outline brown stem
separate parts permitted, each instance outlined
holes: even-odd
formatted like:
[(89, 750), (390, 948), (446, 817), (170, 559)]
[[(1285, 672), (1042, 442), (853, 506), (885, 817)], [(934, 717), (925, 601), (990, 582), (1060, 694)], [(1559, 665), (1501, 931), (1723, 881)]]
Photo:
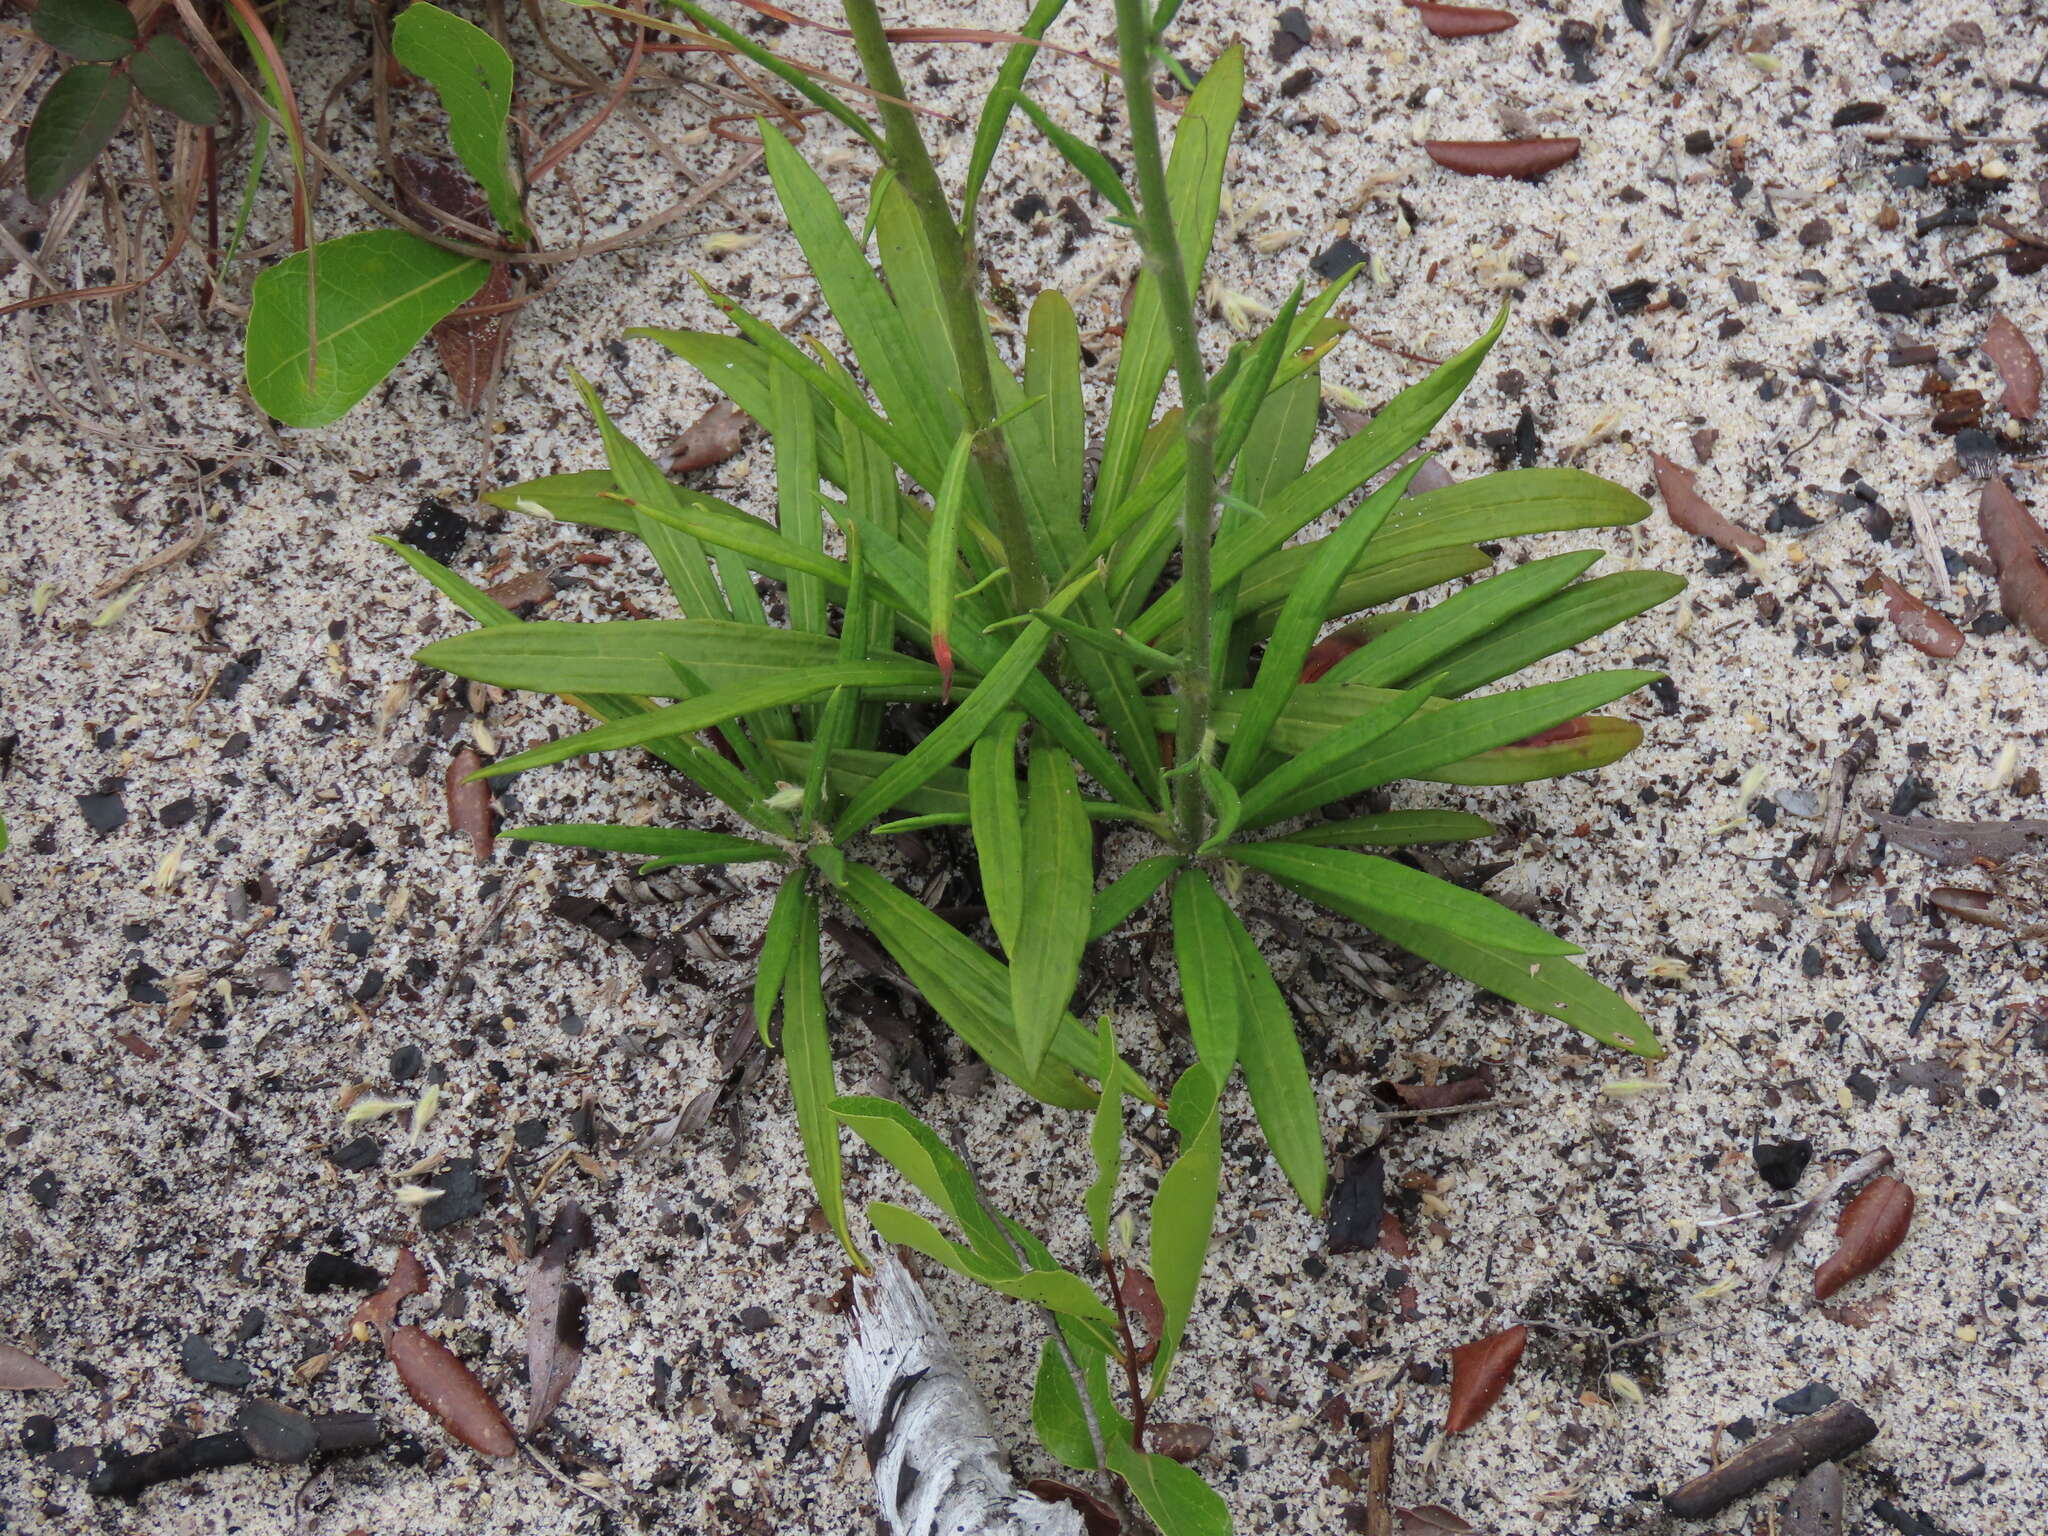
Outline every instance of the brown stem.
[(1116, 1316), (1118, 1332), (1121, 1343), (1120, 1359), (1125, 1369), (1128, 1391), (1133, 1405), (1132, 1422), (1132, 1448), (1140, 1453), (1144, 1452), (1144, 1436), (1147, 1423), (1148, 1401), (1139, 1377), (1138, 1364), (1138, 1350), (1132, 1333), (1115, 1262), (1106, 1250), (1099, 1253)]

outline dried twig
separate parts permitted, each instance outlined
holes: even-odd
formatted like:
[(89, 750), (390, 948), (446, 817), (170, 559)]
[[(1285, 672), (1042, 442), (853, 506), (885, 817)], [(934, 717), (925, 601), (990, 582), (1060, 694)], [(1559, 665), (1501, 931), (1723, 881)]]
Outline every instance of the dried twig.
[(1671, 39), (1661, 60), (1656, 67), (1654, 77), (1659, 85), (1668, 84), (1671, 74), (1690, 46), (1704, 8), (1705, 0), (1694, 0)]
[(1777, 1477), (1802, 1475), (1819, 1465), (1845, 1456), (1876, 1438), (1877, 1424), (1861, 1409), (1844, 1398), (1806, 1418), (1797, 1419), (1744, 1448), (1730, 1460), (1664, 1496), (1663, 1503), (1673, 1514), (1686, 1519), (1707, 1519)]
[(1837, 759), (1831, 771), (1826, 793), (1823, 826), (1815, 845), (1814, 859), (1809, 871), (1808, 884), (1817, 884), (1833, 872), (1851, 785), (1876, 749), (1876, 738), (1873, 731), (1865, 728)]

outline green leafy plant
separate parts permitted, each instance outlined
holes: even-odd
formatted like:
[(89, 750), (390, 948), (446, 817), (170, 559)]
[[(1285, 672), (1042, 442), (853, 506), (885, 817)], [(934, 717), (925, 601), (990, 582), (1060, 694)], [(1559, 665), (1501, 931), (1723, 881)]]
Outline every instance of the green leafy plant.
[[(1164, 54), (1141, 0), (1117, 0), (1134, 190), (1102, 155), (1055, 130), (1051, 140), (1126, 218), (1143, 255), (1091, 486), (1078, 327), (1058, 292), (1038, 295), (1014, 366), (997, 347), (975, 288), (974, 205), (1033, 58), (1015, 46), (977, 128), (963, 207), (948, 204), (869, 0), (847, 0), (845, 15), (878, 106), (878, 127), (808, 78), (799, 87), (876, 143), (884, 159), (867, 214), (880, 272), (818, 175), (770, 125), (761, 128), (779, 201), (860, 372), (713, 294), (737, 332), (638, 331), (695, 367), (773, 436), (778, 504), (772, 520), (667, 480), (585, 391), (610, 467), (510, 486), (489, 499), (512, 508), (637, 534), (654, 552), (683, 617), (600, 623), (520, 622), (422, 554), (398, 550), (482, 627), (423, 650), (419, 660), (468, 679), (570, 697), (601, 723), (489, 765), (498, 776), (625, 748), (646, 749), (724, 802), (745, 833), (586, 825), (518, 829), (509, 836), (642, 855), (647, 867), (753, 859), (784, 870), (761, 951), (753, 1005), (765, 1035), (777, 1010), (807, 1162), (828, 1220), (859, 1263), (842, 1195), (840, 1126), (853, 1128), (961, 1231), (957, 1240), (907, 1207), (870, 1205), (878, 1232), (1059, 1318), (1039, 1380), (1037, 1421), (1060, 1459), (1110, 1470), (1169, 1533), (1228, 1529), (1227, 1513), (1195, 1475), (1145, 1450), (1145, 1424), (1195, 1300), (1220, 1173), (1219, 1101), (1240, 1069), (1273, 1158), (1307, 1207), (1321, 1210), (1327, 1183), (1324, 1131), (1288, 1005), (1235, 905), (1243, 883), (1268, 879), (1422, 957), (1623, 1051), (1661, 1053), (1635, 1009), (1572, 962), (1579, 949), (1484, 896), (1404, 864), (1387, 849), (1487, 836), (1482, 819), (1444, 810), (1355, 811), (1344, 802), (1400, 779), (1502, 785), (1603, 766), (1640, 741), (1632, 723), (1591, 713), (1654, 679), (1631, 669), (1481, 692), (1677, 593), (1678, 578), (1644, 571), (1584, 579), (1597, 551), (1538, 560), (1412, 608), (1390, 606), (1491, 564), (1483, 544), (1517, 535), (1632, 523), (1648, 510), (1631, 492), (1573, 469), (1521, 469), (1410, 496), (1415, 451), (1479, 369), (1507, 317), (1313, 463), (1322, 360), (1346, 332), (1331, 310), (1353, 276), (1286, 300), (1268, 328), (1208, 368), (1191, 296), (1212, 242), (1244, 71), (1235, 49), (1215, 60), (1185, 103), (1169, 159), (1157, 138), (1151, 76)], [(863, 922), (950, 1027), (992, 1068), (1047, 1105), (1095, 1112), (1099, 1177), (1087, 1209), (1107, 1300), (1024, 1229), (985, 1208), (964, 1165), (905, 1110), (835, 1095), (821, 978), (819, 909), (829, 900)], [(1167, 1105), (1181, 1149), (1152, 1206), (1149, 1246), (1164, 1319), (1149, 1382), (1140, 1379), (1108, 1233), (1121, 1099), (1159, 1094), (1068, 1010), (1086, 948), (1156, 900), (1168, 902), (1193, 1054)], [(893, 830), (967, 828), (986, 901), (987, 934), (949, 923), (895, 886), (875, 864)], [(1152, 845), (1099, 889), (1092, 830), (1101, 823)], [(769, 622), (754, 577), (781, 584), (787, 623)], [(1047, 0), (1024, 29), (1041, 33), (1061, 7)], [(751, 45), (687, 3), (703, 30)]]

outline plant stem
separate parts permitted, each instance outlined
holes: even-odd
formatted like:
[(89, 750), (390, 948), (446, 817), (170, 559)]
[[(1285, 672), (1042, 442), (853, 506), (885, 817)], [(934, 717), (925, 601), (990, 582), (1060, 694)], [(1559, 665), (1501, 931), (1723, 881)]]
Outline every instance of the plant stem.
[(1048, 592), (1002, 431), (989, 429), (997, 414), (974, 263), (968, 239), (954, 221), (941, 182), (907, 98), (875, 0), (844, 0), (842, 9), (870, 86), (877, 92), (890, 166), (918, 213), (936, 267), (944, 301), (944, 317), (970, 423), (976, 434), (974, 452), (988, 489), (997, 528), (1010, 569), (1013, 597), (1020, 613), (1043, 605)]
[(1214, 449), (1218, 419), (1199, 351), (1197, 320), (1170, 204), (1151, 82), (1152, 35), (1145, 0), (1116, 0), (1118, 47), (1139, 196), (1138, 237), (1146, 266), (1158, 287), (1182, 401), (1186, 464), (1180, 575), (1185, 596), (1185, 656), (1178, 686), (1174, 809), (1177, 840), (1190, 853), (1205, 839), (1209, 810), (1206, 791), (1193, 765), (1205, 754), (1212, 695), (1212, 608), (1211, 553), (1215, 491)]
[(1130, 1328), (1128, 1313), (1113, 1258), (1106, 1250), (1099, 1253), (1104, 1266), (1106, 1285), (1113, 1303), (1121, 1346), (1121, 1362), (1125, 1368), (1127, 1388), (1132, 1404), (1131, 1446), (1136, 1451), (1144, 1453), (1149, 1401), (1140, 1379), (1136, 1343)]

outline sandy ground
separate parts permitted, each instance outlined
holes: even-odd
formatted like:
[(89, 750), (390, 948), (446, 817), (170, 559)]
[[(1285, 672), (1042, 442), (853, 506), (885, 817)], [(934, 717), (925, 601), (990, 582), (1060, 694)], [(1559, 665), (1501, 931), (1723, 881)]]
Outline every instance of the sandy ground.
[[(1455, 474), (1481, 473), (1526, 406), (1544, 463), (1574, 462), (1649, 492), (1648, 449), (1699, 469), (1699, 490), (1770, 539), (1753, 569), (1653, 518), (1595, 543), (1693, 578), (1688, 597), (1589, 647), (1581, 663), (1661, 665), (1672, 687), (1626, 702), (1646, 744), (1604, 773), (1517, 791), (1425, 795), (1498, 818), (1496, 890), (1586, 945), (1593, 970), (1635, 995), (1673, 1053), (1650, 1071), (1435, 974), (1377, 966), (1380, 947), (1255, 887), (1253, 922), (1301, 1010), (1335, 1156), (1381, 1144), (1414, 1255), (1330, 1255), (1232, 1100), (1226, 1202), (1189, 1353), (1161, 1413), (1215, 1429), (1204, 1465), (1245, 1530), (1342, 1531), (1361, 1516), (1365, 1424), (1398, 1411), (1397, 1502), (1441, 1504), (1487, 1533), (1769, 1530), (1764, 1500), (1682, 1527), (1654, 1498), (1784, 1417), (1775, 1402), (1815, 1381), (1863, 1403), (1883, 1427), (1849, 1477), (1853, 1531), (2034, 1532), (2048, 1522), (2041, 1174), (2048, 1163), (2039, 948), (1925, 913), (1930, 866), (1867, 839), (1868, 813), (1902, 802), (1951, 818), (2043, 815), (2043, 649), (1996, 619), (1973, 519), (1986, 456), (2040, 507), (2039, 431), (2008, 419), (1978, 343), (1995, 310), (2043, 343), (2048, 277), (2007, 275), (1990, 228), (1918, 226), (1953, 204), (2040, 228), (2048, 100), (2013, 89), (2048, 53), (2048, 17), (2024, 0), (1705, 6), (1701, 46), (1665, 85), (1647, 78), (1657, 45), (1613, 7), (1528, 8), (1510, 34), (1440, 43), (1398, 6), (1319, 0), (1310, 47), (1276, 63), (1271, 10), (1193, 5), (1176, 46), (1197, 67), (1242, 37), (1252, 77), (1218, 282), (1270, 305), (1343, 234), (1377, 264), (1345, 308), (1361, 332), (1424, 358), (1448, 355), (1513, 291), (1517, 313), (1485, 374), (1435, 438)], [(652, 564), (622, 542), (492, 512), (474, 499), (493, 484), (599, 462), (566, 375), (580, 367), (645, 443), (679, 431), (710, 399), (694, 373), (620, 332), (633, 323), (714, 324), (693, 267), (784, 320), (808, 293), (757, 179), (670, 241), (572, 267), (521, 319), (494, 434), (458, 414), (424, 351), (337, 429), (273, 439), (236, 393), (232, 323), (164, 286), (124, 323), (218, 368), (118, 357), (101, 307), (8, 321), (1, 621), (6, 1049), (0, 1056), (0, 1329), (79, 1384), (0, 1403), (0, 1526), (106, 1532), (861, 1532), (873, 1519), (857, 1433), (839, 1411), (838, 1258), (814, 1225), (776, 1066), (701, 1130), (628, 1152), (719, 1080), (762, 910), (759, 875), (634, 881), (612, 860), (503, 845), (483, 866), (445, 828), (442, 770), (463, 742), (510, 750), (572, 724), (564, 707), (452, 685), (408, 657), (463, 622), (368, 538), (402, 529), (432, 496), (471, 521), (455, 564), (478, 580), (550, 576), (555, 618), (662, 610)], [(304, 1381), (357, 1300), (305, 1284), (323, 1252), (381, 1267), (414, 1242), (439, 1282), (415, 1308), (515, 1410), (523, 1406), (522, 1214), (572, 1194), (595, 1218), (588, 1361), (536, 1453), (581, 1489), (453, 1446), (363, 1348)], [(397, 1433), (390, 1450), (319, 1471), (249, 1468), (159, 1488), (137, 1508), (96, 1503), (44, 1453), (225, 1428), (238, 1397), (180, 1371), (189, 1333), (250, 1366), (250, 1390), (307, 1410), (376, 1409)], [(832, 985), (848, 1083), (888, 1083), (976, 1155), (996, 1201), (1077, 1257), (1077, 1127), (940, 1060), (901, 1071), (855, 1018), (894, 999), (848, 957)], [(1814, 1225), (1770, 1296), (1756, 1294), (1767, 1205), (1754, 1140), (1810, 1139), (1803, 1195), (1856, 1154), (1889, 1147), (1920, 1202), (1906, 1245), (1823, 1312), (1805, 1290), (1831, 1222)], [(1114, 229), (1012, 215), (1019, 198), (1081, 196), (1080, 183), (1027, 137), (1004, 156), (985, 219), (992, 270), (1022, 298), (1056, 284), (1109, 324), (1132, 250)], [(705, 819), (704, 808), (635, 761), (534, 774), (499, 795), (506, 819)], [(945, 1278), (934, 1293), (1020, 1448), (1035, 1318)], [(1447, 1349), (1519, 1318), (1541, 1327), (1502, 1406), (1431, 1460)], [(1906, 514), (1923, 497), (1969, 645), (1946, 663), (1904, 645), (1863, 586), (1878, 573), (1935, 596)], [(1584, 138), (1581, 158), (1536, 186), (1466, 180), (1430, 166), (1420, 139), (1499, 137), (1504, 124)], [(667, 165), (623, 125), (576, 172), (589, 230), (619, 229), (675, 195)], [(1153, 951), (1129, 940), (1103, 954), (1090, 998), (1160, 1078), (1182, 1053), (1141, 982)], [(1483, 1063), (1499, 1078), (1498, 1106), (1433, 1124), (1375, 1122), (1374, 1084)], [(1831, 888), (1803, 883), (1828, 766), (1864, 727), (1877, 742), (1848, 807), (1849, 876)], [(1992, 404), (1961, 474), (1914, 366), (1887, 366), (1889, 347), (1921, 343)], [(394, 1192), (425, 1156), (475, 1160), (481, 1209), (430, 1233)], [(930, 50), (906, 68), (930, 104), (972, 117), (990, 62), (969, 49)], [(1328, 376), (1373, 403), (1420, 374), (1400, 353), (1353, 340)], [(403, 1114), (345, 1127), (344, 1090), (411, 1100), (437, 1079), (441, 1109), (414, 1146)], [(1044, 71), (1046, 98), (1084, 132), (1107, 101), (1098, 75), (1067, 59)], [(1895, 271), (1963, 296), (1908, 318), (1878, 313), (1865, 292)], [(756, 508), (773, 504), (758, 444), (706, 481)], [(198, 530), (204, 547), (131, 583), (112, 617), (101, 584)], [(853, 209), (863, 163), (836, 134), (812, 137)], [(573, 897), (602, 899), (628, 944), (554, 914)], [(1058, 35), (1107, 55), (1103, 6)], [(968, 4), (908, 18), (1008, 24), (1012, 12)], [(580, 233), (568, 201), (539, 197), (549, 239)], [(652, 117), (682, 145), (691, 113), (653, 95)], [(1594, 24), (1581, 69), (1559, 44), (1565, 21)], [(256, 238), (283, 232), (283, 199), (264, 197)], [(1830, 127), (1856, 102), (1884, 103), (1880, 120)], [(856, 1155), (857, 1194), (892, 1182)], [(310, 59), (357, 46), (313, 29)], [(714, 232), (759, 238), (718, 256)]]

